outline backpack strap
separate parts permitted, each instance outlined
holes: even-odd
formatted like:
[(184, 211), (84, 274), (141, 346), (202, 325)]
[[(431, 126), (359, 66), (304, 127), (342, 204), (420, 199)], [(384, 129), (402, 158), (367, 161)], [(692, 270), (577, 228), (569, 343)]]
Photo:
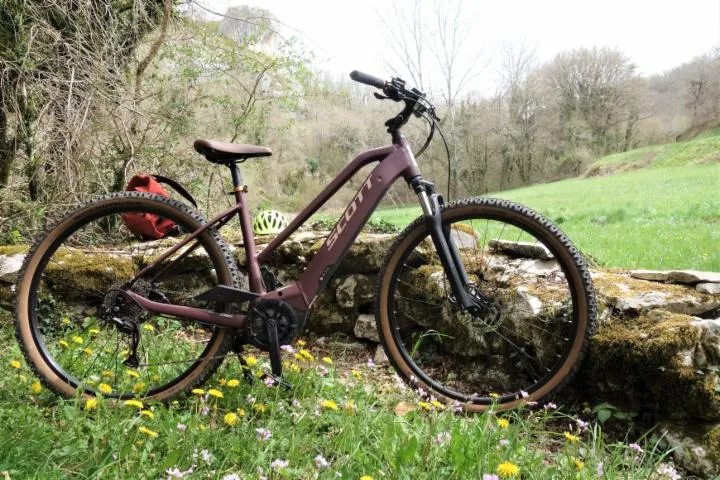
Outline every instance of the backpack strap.
[(180, 184), (174, 180), (170, 179), (170, 178), (155, 174), (151, 174), (153, 178), (160, 183), (165, 184), (169, 186), (177, 192), (187, 200), (197, 209), (197, 204), (195, 200), (189, 192)]

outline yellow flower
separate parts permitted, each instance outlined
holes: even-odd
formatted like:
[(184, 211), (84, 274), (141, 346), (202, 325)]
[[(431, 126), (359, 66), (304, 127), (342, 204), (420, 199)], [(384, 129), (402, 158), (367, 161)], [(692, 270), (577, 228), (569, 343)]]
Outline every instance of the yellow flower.
[(13, 360), (9, 362), (9, 366), (12, 368), (19, 369), (21, 368), (21, 363), (17, 360)]
[(75, 343), (80, 344), (84, 343), (84, 339), (80, 336), (73, 336), (72, 341)]
[(442, 403), (436, 400), (431, 400), (430, 404), (437, 408), (443, 408), (444, 406)]
[(225, 378), (221, 378), (218, 382), (219, 386), (225, 386), (227, 384), (227, 380)]
[(323, 400), (320, 402), (320, 406), (324, 408), (337, 411), (338, 410), (338, 406), (335, 401), (329, 400)]
[(238, 422), (238, 417), (235, 413), (231, 412), (228, 413), (224, 415), (224, 422), (228, 425), (232, 426), (233, 425)]
[(86, 347), (83, 351), (84, 353), (88, 355), (92, 355), (94, 352), (92, 348), (90, 347)]
[(321, 361), (327, 364), (333, 364), (333, 360), (329, 357), (323, 357)]
[(290, 363), (288, 366), (288, 368), (292, 371), (296, 373), (300, 372), (300, 366), (294, 363)]
[(127, 400), (124, 402), (124, 406), (130, 406), (135, 407), (139, 409), (143, 409), (144, 407), (143, 403), (141, 401), (134, 399), (129, 399), (131, 400)]
[(139, 427), (138, 431), (147, 435), (150, 437), (154, 438), (158, 437), (159, 434), (158, 433), (143, 426)]
[(132, 389), (134, 393), (139, 393), (145, 390), (146, 386), (145, 382), (140, 381), (142, 382), (137, 382), (133, 387), (133, 389)]
[(207, 393), (212, 396), (216, 398), (224, 398), (224, 396), (222, 392), (216, 389), (209, 389)]
[(303, 340), (299, 339), (296, 341), (297, 345), (302, 346), (300, 347), (306, 346), (306, 342)]
[(69, 347), (69, 343), (68, 342), (64, 340), (61, 340), (57, 343), (63, 348), (67, 348)]
[(368, 475), (365, 475), (361, 476), (359, 480), (373, 480), (373, 477)]
[(502, 429), (506, 429), (509, 427), (510, 423), (507, 419), (503, 418), (499, 418), (498, 420), (497, 418), (497, 425)]
[(354, 401), (355, 400), (350, 399), (346, 401), (345, 406), (345, 410), (349, 413), (354, 413), (357, 411), (357, 407)]
[(563, 433), (567, 441), (571, 443), (578, 443), (580, 439), (579, 438), (579, 437), (574, 435), (567, 431)]
[(314, 360), (314, 356), (306, 349), (300, 349), (299, 352), (298, 352), (301, 357), (302, 358), (309, 361), (313, 361)]
[(504, 478), (509, 477), (517, 476), (520, 472), (520, 468), (509, 461), (506, 461), (498, 465), (496, 471), (499, 476)]
[(127, 376), (131, 377), (132, 378), (139, 378), (140, 376), (140, 375), (137, 371), (131, 370), (127, 370), (126, 372)]
[(241, 408), (237, 408), (236, 411), (238, 416), (241, 417), (245, 417), (246, 415), (246, 414), (245, 410)]
[(97, 408), (98, 404), (98, 402), (96, 398), (88, 398), (84, 405), (84, 409), (87, 410), (91, 410)]
[(105, 383), (100, 383), (98, 386), (98, 390), (102, 393), (108, 395), (106, 394), (111, 394), (113, 390), (111, 386)]
[(161, 379), (160, 375), (156, 374), (153, 374), (151, 377), (152, 380), (156, 382), (160, 380)]
[(492, 393), (489, 393), (489, 397), (495, 399), (500, 398), (500, 394), (494, 392), (490, 392)]
[(65, 317), (64, 317), (61, 322), (65, 325), (69, 325), (71, 322), (69, 318)]
[(196, 388), (191, 390), (191, 393), (197, 395), (203, 395), (206, 393), (204, 389), (198, 388)]
[(151, 324), (147, 324), (147, 323), (143, 325), (143, 329), (148, 331), (153, 332), (155, 329), (153, 325)]
[(260, 413), (264, 413), (267, 409), (267, 406), (263, 403), (257, 403), (253, 405), (253, 409), (258, 412)]
[(255, 366), (258, 362), (258, 360), (256, 357), (252, 356), (249, 356), (245, 358), (245, 361), (248, 366), (251, 367)]
[(418, 402), (418, 406), (419, 406), (425, 410), (430, 411), (432, 410), (432, 406), (430, 403), (422, 401)]
[(150, 410), (141, 410), (140, 413), (140, 415), (151, 419), (154, 418), (154, 413)]
[(361, 377), (361, 372), (358, 370), (353, 370), (355, 369), (351, 370), (351, 374), (357, 379), (359, 380)]
[(102, 375), (103, 377), (112, 378), (114, 377), (114, 372), (113, 372), (109, 370), (104, 370), (102, 373)]
[(571, 457), (571, 459), (575, 466), (578, 471), (583, 470), (585, 465), (584, 462), (574, 457)]
[(34, 394), (38, 394), (42, 391), (42, 387), (40, 382), (38, 380), (31, 385), (31, 392)]
[(238, 387), (240, 383), (239, 380), (235, 379), (231, 379), (227, 381), (226, 386), (230, 388), (234, 388)]
[(89, 333), (93, 335), (99, 334), (100, 333), (100, 329), (96, 328), (91, 328), (90, 330), (89, 328)]

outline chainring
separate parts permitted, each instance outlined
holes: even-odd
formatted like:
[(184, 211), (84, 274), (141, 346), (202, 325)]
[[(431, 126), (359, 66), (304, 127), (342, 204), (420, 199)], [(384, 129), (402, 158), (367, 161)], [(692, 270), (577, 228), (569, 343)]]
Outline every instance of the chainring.
[(298, 315), (293, 308), (288, 303), (278, 300), (262, 300), (253, 306), (249, 314), (245, 332), (246, 342), (263, 350), (269, 350), (270, 342), (267, 326), (268, 321), (274, 320), (277, 326), (278, 339), (280, 345), (290, 344), (303, 328), (305, 319), (305, 315)]

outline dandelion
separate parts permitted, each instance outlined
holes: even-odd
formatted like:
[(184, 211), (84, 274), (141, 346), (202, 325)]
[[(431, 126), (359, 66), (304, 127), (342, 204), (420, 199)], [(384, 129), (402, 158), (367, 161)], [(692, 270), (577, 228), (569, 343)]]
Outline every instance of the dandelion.
[(21, 367), (21, 363), (17, 360), (13, 360), (9, 362), (9, 366), (12, 368), (16, 369), (20, 369)]
[(249, 356), (245, 358), (245, 362), (247, 365), (247, 366), (251, 367), (255, 366), (258, 362), (258, 360), (256, 357), (252, 356)]
[(339, 409), (337, 403), (331, 400), (323, 400), (320, 402), (320, 406), (326, 409), (333, 410), (337, 411)]
[(91, 347), (87, 347), (82, 351), (87, 355), (92, 355), (94, 352), (92, 348)]
[(128, 376), (132, 378), (139, 378), (140, 376), (140, 375), (137, 371), (133, 370), (127, 370), (126, 372), (127, 376)]
[(239, 380), (235, 379), (231, 379), (227, 381), (226, 386), (229, 388), (235, 388), (239, 386), (240, 384)]
[(503, 478), (516, 476), (520, 473), (520, 468), (514, 464), (508, 461), (506, 461), (498, 465), (496, 471), (499, 476)]
[(300, 372), (300, 366), (294, 363), (290, 363), (288, 366), (288, 368), (292, 371), (296, 373)]
[(327, 364), (333, 364), (333, 360), (329, 357), (322, 357), (321, 361)]
[(137, 382), (133, 387), (132, 391), (135, 393), (139, 393), (145, 390), (146, 386), (145, 382)]
[(510, 423), (506, 418), (498, 418), (496, 424), (497, 422), (497, 426), (502, 429), (506, 429), (509, 427)]
[(272, 436), (272, 434), (270, 430), (263, 428), (257, 428), (258, 429), (255, 429), (256, 433), (256, 437), (259, 441), (264, 442), (269, 440)]
[(500, 394), (499, 394), (495, 392), (490, 392), (488, 396), (493, 399), (497, 399), (500, 398)]
[(143, 409), (144, 407), (143, 403), (141, 401), (134, 399), (129, 399), (131, 400), (127, 400), (124, 402), (124, 406), (131, 406), (139, 409)]
[(111, 394), (113, 390), (111, 386), (105, 383), (100, 383), (98, 386), (98, 391), (102, 392), (101, 393), (106, 395)]
[(280, 348), (284, 351), (285, 351), (292, 354), (293, 353), (295, 353), (295, 349), (290, 345), (282, 345)]
[(89, 333), (93, 335), (96, 335), (100, 333), (100, 329), (96, 328), (91, 328), (90, 330), (89, 328)]
[(272, 463), (271, 461), (270, 468), (271, 468), (277, 471), (288, 467), (289, 463), (287, 460), (275, 459)]
[(564, 432), (564, 436), (568, 442), (573, 444), (579, 442), (579, 437), (574, 435), (569, 432), (565, 431), (567, 432)]
[(572, 461), (577, 471), (583, 470), (585, 466), (584, 462), (577, 458), (573, 457), (571, 457), (571, 461)]
[(441, 445), (447, 441), (450, 440), (451, 436), (450, 433), (446, 432), (440, 432), (433, 438), (433, 442), (437, 445)]
[(191, 393), (195, 395), (203, 395), (206, 393), (204, 389), (196, 388), (195, 388), (191, 390)]
[(352, 371), (351, 369), (351, 373), (357, 380), (361, 379), (361, 372), (358, 370), (353, 369)]
[(63, 348), (67, 348), (69, 347), (69, 343), (68, 342), (64, 340), (61, 340), (57, 343)]
[(643, 448), (638, 444), (637, 443), (633, 443), (627, 446), (638, 453), (642, 453), (643, 452)]
[(296, 342), (297, 345), (302, 347), (306, 346), (306, 342), (304, 340), (298, 339)]
[(313, 361), (314, 360), (314, 356), (306, 349), (300, 349), (298, 353), (304, 359), (309, 361)]
[(359, 480), (374, 480), (372, 476), (366, 475), (362, 475)]
[(261, 402), (261, 403), (254, 404), (253, 407), (254, 410), (259, 413), (264, 413), (267, 409), (267, 408), (266, 404), (265, 404)]
[(232, 426), (236, 424), (238, 420), (238, 415), (232, 412), (228, 412), (230, 413), (225, 414), (224, 419), (225, 424)]
[(186, 477), (192, 474), (194, 466), (187, 469), (189, 470), (183, 471), (179, 470), (177, 467), (166, 469), (166, 473), (168, 476), (168, 480), (172, 478), (177, 478), (181, 479)]
[(31, 392), (34, 394), (38, 394), (42, 391), (42, 387), (40, 382), (38, 380), (31, 385)]
[(418, 401), (418, 406), (427, 411), (431, 411), (432, 410), (432, 406), (430, 403), (422, 401), (420, 401), (419, 403)]
[(154, 326), (151, 324), (144, 324), (143, 327), (143, 329), (147, 331), (152, 332), (155, 330)]
[(158, 433), (143, 426), (142, 426), (137, 430), (141, 433), (143, 433), (147, 435), (152, 438), (157, 438), (159, 434)]
[(153, 374), (151, 377), (152, 380), (156, 382), (160, 380), (161, 379), (160, 375), (156, 374)]
[(237, 408), (236, 411), (238, 416), (241, 417), (245, 417), (246, 415), (246, 414), (245, 410), (241, 408)]
[(177, 423), (176, 428), (179, 432), (185, 432), (187, 428), (187, 426), (186, 425), (181, 423)]
[(211, 389), (207, 391), (208, 394), (216, 398), (224, 398), (224, 396), (222, 392), (216, 389)]
[(102, 372), (102, 376), (106, 378), (113, 378), (115, 373), (109, 370), (103, 370)]
[(96, 409), (98, 405), (98, 400), (95, 398), (89, 398), (85, 403), (84, 408), (87, 412), (89, 410)]
[(444, 407), (444, 405), (440, 402), (435, 399), (432, 399), (430, 402), (432, 406), (439, 409)]
[(321, 455), (318, 454), (313, 460), (314, 464), (317, 469), (325, 469), (330, 467), (330, 463)]
[(140, 413), (140, 415), (150, 419), (154, 418), (154, 413), (150, 410), (141, 410)]
[(73, 336), (72, 339), (73, 342), (79, 344), (83, 344), (84, 342), (84, 341), (83, 337), (79, 336)]

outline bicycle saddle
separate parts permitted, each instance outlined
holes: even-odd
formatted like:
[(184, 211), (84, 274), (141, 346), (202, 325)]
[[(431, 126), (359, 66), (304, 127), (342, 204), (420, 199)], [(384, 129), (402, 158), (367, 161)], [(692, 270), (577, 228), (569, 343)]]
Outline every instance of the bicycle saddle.
[(268, 156), (272, 155), (272, 150), (266, 147), (244, 144), (240, 144), (202, 139), (197, 139), (194, 143), (194, 149), (209, 161), (215, 163), (230, 163), (236, 161), (244, 162), (247, 158)]

